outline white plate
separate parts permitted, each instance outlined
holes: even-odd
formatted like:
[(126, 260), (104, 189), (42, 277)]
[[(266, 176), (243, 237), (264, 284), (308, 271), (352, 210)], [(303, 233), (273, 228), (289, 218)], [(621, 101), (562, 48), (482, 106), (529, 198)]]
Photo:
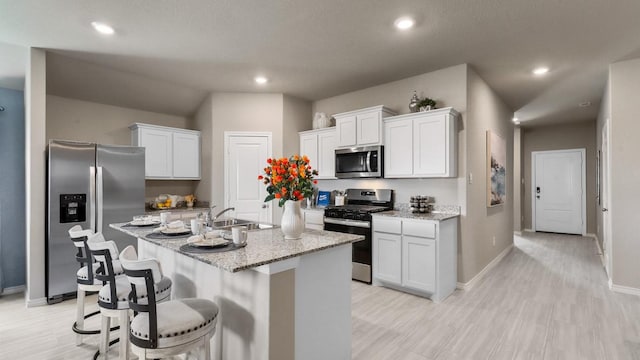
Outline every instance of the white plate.
[(201, 236), (200, 238), (189, 242), (189, 246), (212, 248), (224, 246), (228, 245), (230, 243), (229, 241), (219, 237), (208, 238), (204, 239)]
[(169, 228), (159, 231), (163, 234), (168, 235), (179, 235), (188, 234), (192, 232), (189, 229), (185, 228)]
[(133, 226), (149, 226), (156, 225), (160, 224), (160, 222), (151, 220), (134, 220), (129, 223), (129, 224)]

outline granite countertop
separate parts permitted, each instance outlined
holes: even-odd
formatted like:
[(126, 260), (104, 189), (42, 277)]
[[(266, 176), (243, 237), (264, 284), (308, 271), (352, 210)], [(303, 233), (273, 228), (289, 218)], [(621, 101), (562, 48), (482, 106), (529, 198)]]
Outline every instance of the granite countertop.
[(313, 211), (324, 212), (325, 208), (326, 207), (317, 207), (313, 206), (315, 207), (301, 207), (302, 210), (307, 211)]
[(178, 212), (199, 211), (204, 212), (206, 213), (209, 209), (209, 207), (201, 206), (195, 206), (190, 208), (188, 207), (179, 207), (163, 209), (152, 209), (146, 208), (145, 210), (145, 214), (158, 214), (162, 212)]
[(417, 219), (422, 220), (427, 220), (442, 221), (460, 216), (460, 213), (442, 213), (438, 212), (424, 213), (412, 213), (411, 211), (401, 210), (390, 210), (392, 211), (387, 211), (375, 213), (371, 216), (395, 217), (400, 218)]
[(358, 241), (364, 240), (364, 236), (359, 235), (306, 229), (300, 240), (285, 240), (282, 232), (279, 228), (264, 230), (248, 231), (247, 246), (238, 250), (214, 253), (190, 253), (179, 251), (180, 247), (187, 243), (187, 238), (171, 239), (149, 239), (145, 237), (154, 230), (147, 227), (122, 227), (125, 223), (119, 223), (109, 226), (127, 234), (169, 249), (230, 272), (236, 272), (287, 259)]

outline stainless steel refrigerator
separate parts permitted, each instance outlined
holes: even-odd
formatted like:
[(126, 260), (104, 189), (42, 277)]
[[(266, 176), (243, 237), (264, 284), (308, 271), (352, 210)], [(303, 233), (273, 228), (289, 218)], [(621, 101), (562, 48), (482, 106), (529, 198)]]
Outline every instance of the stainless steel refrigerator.
[(75, 296), (77, 288), (76, 275), (79, 265), (75, 259), (76, 249), (69, 237), (68, 230), (75, 225), (81, 225), (83, 229), (91, 229), (95, 232), (102, 232), (107, 240), (114, 240), (120, 250), (129, 245), (136, 245), (136, 240), (132, 237), (110, 228), (108, 224), (130, 221), (134, 215), (144, 214), (145, 178), (145, 150), (141, 147), (119, 146), (67, 141), (51, 140), (48, 147), (47, 222), (46, 253), (46, 295), (49, 303), (57, 302), (67, 297)]

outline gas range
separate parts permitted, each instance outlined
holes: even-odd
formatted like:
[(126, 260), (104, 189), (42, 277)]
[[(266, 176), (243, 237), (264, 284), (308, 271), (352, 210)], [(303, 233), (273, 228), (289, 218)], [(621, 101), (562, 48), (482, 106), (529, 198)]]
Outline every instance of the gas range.
[(392, 207), (384, 206), (354, 205), (344, 205), (342, 206), (331, 206), (326, 208), (324, 212), (324, 216), (328, 218), (348, 219), (355, 220), (369, 221), (371, 218), (371, 213), (374, 213), (388, 210)]
[(331, 206), (325, 209), (324, 214), (324, 230), (363, 235), (364, 240), (353, 243), (352, 260), (352, 278), (367, 283), (371, 283), (372, 245), (371, 214), (374, 213), (393, 209), (393, 190), (385, 189), (348, 189), (346, 198), (348, 204), (340, 206)]

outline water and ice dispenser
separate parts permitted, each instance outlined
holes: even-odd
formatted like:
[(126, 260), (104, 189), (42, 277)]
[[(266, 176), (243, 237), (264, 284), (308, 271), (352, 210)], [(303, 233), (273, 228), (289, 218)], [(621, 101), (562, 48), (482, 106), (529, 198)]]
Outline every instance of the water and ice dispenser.
[(82, 222), (86, 221), (86, 202), (87, 198), (86, 194), (60, 194), (60, 223), (65, 223)]

